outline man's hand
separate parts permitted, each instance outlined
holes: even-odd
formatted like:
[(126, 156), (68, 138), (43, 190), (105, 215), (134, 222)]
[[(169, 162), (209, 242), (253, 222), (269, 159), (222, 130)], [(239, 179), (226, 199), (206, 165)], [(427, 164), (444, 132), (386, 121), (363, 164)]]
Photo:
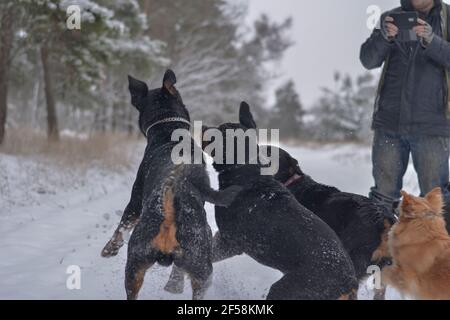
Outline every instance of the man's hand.
[(391, 17), (389, 16), (388, 15), (382, 23), (382, 28), (381, 26), (382, 33), (386, 40), (390, 42), (392, 42), (394, 38), (398, 35), (399, 31), (398, 27), (393, 23), (394, 21), (395, 20)]
[(432, 42), (434, 35), (432, 27), (425, 21), (421, 19), (418, 19), (419, 26), (414, 27), (413, 30), (417, 35), (419, 37), (422, 39), (422, 45), (426, 46)]

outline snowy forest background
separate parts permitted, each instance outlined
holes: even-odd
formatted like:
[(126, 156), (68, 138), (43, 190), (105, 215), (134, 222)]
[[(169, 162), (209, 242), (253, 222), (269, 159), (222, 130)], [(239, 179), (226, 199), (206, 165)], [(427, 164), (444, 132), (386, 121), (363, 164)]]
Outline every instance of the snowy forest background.
[[(260, 128), (281, 129), (281, 143), (301, 164), (303, 170), (317, 180), (345, 191), (367, 195), (373, 182), (371, 177), (370, 126), (378, 72), (358, 75), (348, 70), (339, 70), (341, 59), (333, 52), (327, 52), (337, 69), (321, 76), (324, 83), (334, 83), (321, 90), (313, 103), (304, 104), (299, 93), (308, 84), (291, 81), (280, 66), (297, 47), (316, 53), (300, 36), (292, 37), (293, 29), (305, 22), (287, 17), (275, 20), (274, 12), (252, 16), (248, 0), (0, 0), (0, 252), (5, 259), (0, 259), (0, 299), (123, 299), (126, 295), (123, 287), (126, 249), (113, 260), (102, 259), (99, 253), (117, 226), (127, 203), (146, 146), (137, 124), (137, 111), (130, 104), (127, 74), (146, 81), (153, 88), (161, 86), (163, 71), (170, 66), (178, 75), (177, 86), (194, 120), (201, 120), (210, 125), (237, 120), (239, 102), (246, 99), (251, 105)], [(281, 272), (263, 266), (245, 255), (214, 265), (214, 280), (207, 299), (264, 299), (271, 285), (281, 277)], [(173, 296), (163, 291), (171, 269), (156, 267), (147, 273), (141, 297), (145, 299), (190, 299), (190, 285), (183, 296)], [(82, 14), (81, 31), (67, 30), (67, 7), (72, 4), (80, 5)], [(67, 268), (76, 265), (82, 269), (82, 290), (67, 290)], [(410, 167), (405, 178), (405, 188), (412, 193), (419, 193), (415, 171)], [(204, 207), (213, 232), (217, 231), (213, 206), (208, 204)], [(212, 186), (218, 188), (217, 173), (208, 165)], [(359, 298), (371, 299), (371, 291), (362, 286)], [(292, 64), (290, 71), (313, 75)], [(399, 298), (394, 291), (388, 298)]]
[[(248, 101), (256, 112), (261, 128), (281, 128), (282, 139), (294, 142), (308, 140), (333, 142), (342, 141), (366, 142), (370, 137), (370, 121), (376, 85), (374, 77), (369, 73), (353, 78), (343, 71), (335, 71), (333, 87), (324, 89), (313, 105), (303, 106), (293, 81), (288, 81), (275, 91), (275, 102), (269, 103), (267, 98), (273, 81), (278, 78), (277, 65), (289, 47), (306, 45), (290, 38), (290, 28), (295, 21), (288, 17), (282, 22), (274, 22), (266, 15), (261, 15), (251, 26), (246, 23), (248, 3), (244, 1), (206, 0), (190, 0), (188, 6), (184, 0), (81, 0), (5, 0), (0, 2), (0, 144), (14, 144), (30, 135), (45, 134), (50, 141), (58, 141), (63, 136), (85, 135), (90, 136), (102, 133), (116, 133), (137, 136), (136, 113), (129, 103), (126, 78), (129, 74), (149, 82), (151, 87), (159, 87), (163, 70), (169, 66), (176, 71), (179, 80), (178, 87), (194, 119), (214, 124), (235, 119), (237, 106), (242, 99)], [(66, 25), (66, 8), (74, 2), (82, 7), (82, 30), (68, 31)]]

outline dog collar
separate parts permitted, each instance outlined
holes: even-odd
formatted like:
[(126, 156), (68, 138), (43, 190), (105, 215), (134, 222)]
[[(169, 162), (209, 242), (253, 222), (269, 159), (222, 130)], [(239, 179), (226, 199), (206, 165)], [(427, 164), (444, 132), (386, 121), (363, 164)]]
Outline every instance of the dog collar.
[(294, 183), (298, 181), (303, 177), (297, 174), (294, 174), (291, 178), (284, 183), (284, 186), (287, 187), (291, 186)]
[(191, 124), (189, 121), (183, 118), (179, 117), (170, 117), (172, 118), (167, 118), (156, 122), (149, 126), (145, 132), (145, 137), (148, 137), (148, 134), (149, 130), (156, 126), (160, 124), (168, 123), (179, 122), (187, 124), (190, 126)]

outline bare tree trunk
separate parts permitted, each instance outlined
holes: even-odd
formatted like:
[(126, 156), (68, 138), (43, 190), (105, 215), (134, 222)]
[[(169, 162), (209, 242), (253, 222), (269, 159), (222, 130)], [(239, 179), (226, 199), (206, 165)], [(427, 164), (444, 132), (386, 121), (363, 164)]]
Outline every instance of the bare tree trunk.
[(13, 19), (12, 8), (4, 12), (1, 20), (0, 31), (0, 144), (2, 144), (4, 140), (7, 115), (8, 97), (8, 89), (10, 66), (10, 57), (13, 39), (13, 24), (12, 26)]
[(151, 10), (150, 12), (151, 8), (151, 5), (150, 0), (143, 0), (142, 9), (143, 12), (148, 16), (150, 16)]
[(100, 131), (101, 133), (105, 133), (107, 129), (106, 124), (108, 116), (107, 107), (104, 107), (100, 109)]
[(50, 72), (49, 61), (49, 53), (48, 48), (45, 43), (41, 48), (41, 58), (43, 70), (46, 100), (47, 104), (47, 131), (48, 139), (52, 141), (58, 141), (59, 139), (58, 119), (57, 118), (55, 100), (54, 101), (52, 81)]
[(131, 137), (134, 131), (134, 127), (132, 123), (133, 123), (133, 116), (132, 109), (130, 108), (128, 108), (128, 112), (127, 113), (128, 117), (127, 122), (127, 127), (128, 135)]
[(100, 112), (99, 110), (95, 110), (94, 116), (94, 120), (93, 124), (91, 128), (91, 134), (96, 133), (98, 133), (100, 130), (100, 115), (101, 117)]
[(111, 125), (111, 131), (114, 133), (118, 131), (118, 107), (116, 102), (115, 101), (112, 105)]

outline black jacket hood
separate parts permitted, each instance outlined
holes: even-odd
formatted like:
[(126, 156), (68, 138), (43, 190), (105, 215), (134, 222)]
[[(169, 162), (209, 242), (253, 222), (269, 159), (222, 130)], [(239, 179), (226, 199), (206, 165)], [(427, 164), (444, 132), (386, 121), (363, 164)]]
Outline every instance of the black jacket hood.
[[(401, 6), (404, 11), (414, 11), (414, 9), (412, 5), (411, 0), (401, 0)], [(443, 5), (442, 4), (442, 0), (434, 0), (436, 5), (439, 6)]]

